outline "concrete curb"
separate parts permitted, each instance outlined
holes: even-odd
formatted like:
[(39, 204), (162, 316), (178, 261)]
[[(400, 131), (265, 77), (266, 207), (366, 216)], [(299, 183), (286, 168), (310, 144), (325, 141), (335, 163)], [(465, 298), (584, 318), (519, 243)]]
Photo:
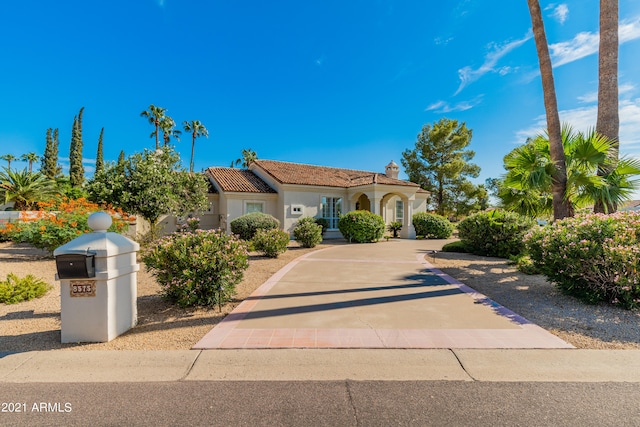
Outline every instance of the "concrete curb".
[(165, 351), (70, 351), (15, 353), (0, 358), (0, 383), (60, 383), (210, 381), (318, 381), (341, 380), (417, 381), (549, 382), (625, 382), (640, 383), (640, 350), (535, 350), (361, 349), (277, 349), (273, 350), (213, 350), (203, 351), (187, 350)]

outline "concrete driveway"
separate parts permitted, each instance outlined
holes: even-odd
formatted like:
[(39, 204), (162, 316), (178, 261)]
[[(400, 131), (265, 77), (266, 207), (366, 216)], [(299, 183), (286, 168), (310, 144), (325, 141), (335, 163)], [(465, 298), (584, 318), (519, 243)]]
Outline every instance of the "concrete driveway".
[(416, 240), (392, 240), (369, 244), (338, 245), (307, 254), (293, 261), (269, 279), (199, 342), (193, 349), (298, 348), (573, 348), (569, 344), (436, 269), (428, 261), (430, 250), (439, 250), (446, 241)]

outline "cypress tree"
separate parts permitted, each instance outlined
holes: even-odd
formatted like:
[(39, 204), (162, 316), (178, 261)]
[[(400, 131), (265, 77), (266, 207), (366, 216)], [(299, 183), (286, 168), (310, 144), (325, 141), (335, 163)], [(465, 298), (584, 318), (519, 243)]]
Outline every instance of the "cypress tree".
[(59, 146), (59, 129), (55, 128), (53, 132), (53, 144), (52, 157), (53, 167), (55, 171), (54, 177), (59, 177), (62, 173), (62, 167), (58, 164)]
[(70, 165), (69, 174), (70, 182), (73, 187), (81, 187), (84, 181), (84, 169), (82, 163), (82, 142), (80, 132), (80, 124), (77, 116), (75, 115), (70, 146), (70, 153), (69, 157)]
[(99, 136), (97, 152), (96, 160), (95, 173), (98, 173), (104, 171), (103, 149), (103, 138), (104, 128), (102, 128)]
[(57, 163), (58, 157), (58, 129), (53, 130), (49, 128), (46, 133), (46, 144), (44, 154), (41, 161), (41, 172), (50, 179), (54, 179), (60, 172), (60, 168)]

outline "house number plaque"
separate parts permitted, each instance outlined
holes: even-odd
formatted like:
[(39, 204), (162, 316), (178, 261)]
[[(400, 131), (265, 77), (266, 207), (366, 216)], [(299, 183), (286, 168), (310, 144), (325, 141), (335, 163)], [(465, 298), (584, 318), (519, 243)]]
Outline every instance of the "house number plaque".
[(70, 283), (70, 297), (96, 297), (96, 290), (95, 281), (83, 281), (71, 280)]

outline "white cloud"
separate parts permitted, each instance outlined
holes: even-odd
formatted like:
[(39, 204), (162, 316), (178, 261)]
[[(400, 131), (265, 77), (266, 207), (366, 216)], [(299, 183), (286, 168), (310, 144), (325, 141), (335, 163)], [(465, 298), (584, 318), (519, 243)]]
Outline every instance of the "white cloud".
[(485, 57), (484, 63), (477, 69), (472, 69), (470, 65), (458, 70), (458, 73), (461, 81), (460, 85), (454, 95), (458, 94), (469, 84), (477, 80), (487, 73), (492, 72), (497, 72), (504, 75), (511, 71), (508, 67), (495, 68), (499, 60), (501, 59), (510, 52), (523, 44), (533, 36), (531, 32), (528, 32), (524, 38), (501, 45), (494, 44), (490, 45), (492, 49)]
[(568, 18), (569, 10), (568, 6), (565, 4), (561, 4), (559, 5), (551, 5), (544, 10), (546, 10), (552, 8), (553, 11), (551, 15), (554, 18), (561, 24), (563, 24), (566, 20)]
[(482, 102), (482, 96), (478, 96), (474, 100), (464, 101), (451, 105), (448, 102), (440, 100), (426, 107), (425, 111), (434, 111), (438, 113), (444, 113), (460, 111), (465, 111), (470, 109), (476, 106)]
[[(599, 49), (599, 32), (580, 32), (571, 40), (548, 45), (549, 46), (552, 62), (555, 67), (563, 65), (593, 54), (597, 53)], [(640, 38), (640, 16), (630, 20), (622, 21), (619, 25), (619, 44)]]

